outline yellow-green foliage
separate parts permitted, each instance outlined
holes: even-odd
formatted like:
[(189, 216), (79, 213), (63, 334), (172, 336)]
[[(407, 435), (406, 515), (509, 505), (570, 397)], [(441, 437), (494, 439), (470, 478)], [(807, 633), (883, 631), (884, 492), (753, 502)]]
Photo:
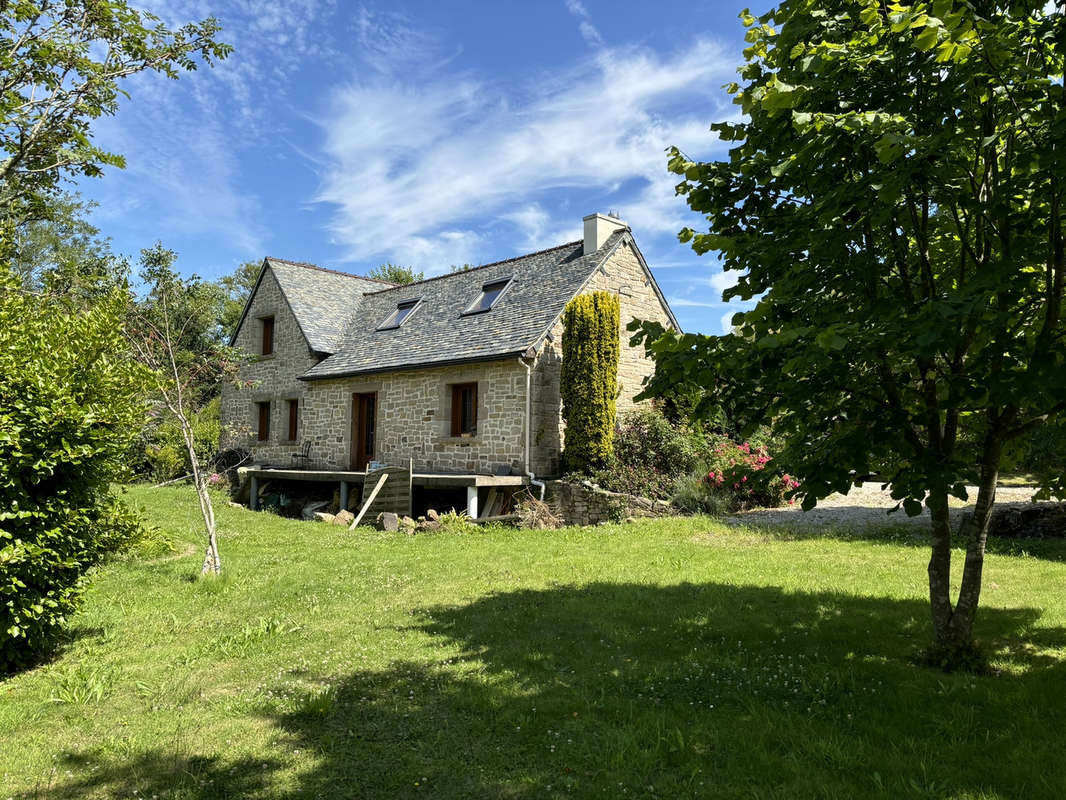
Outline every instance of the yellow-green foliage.
[(561, 382), (562, 415), (566, 423), (564, 459), (565, 470), (573, 472), (590, 472), (604, 467), (612, 455), (618, 363), (620, 349), (619, 334), (620, 309), (617, 297), (607, 292), (599, 291), (574, 298), (564, 310), (563, 352)]

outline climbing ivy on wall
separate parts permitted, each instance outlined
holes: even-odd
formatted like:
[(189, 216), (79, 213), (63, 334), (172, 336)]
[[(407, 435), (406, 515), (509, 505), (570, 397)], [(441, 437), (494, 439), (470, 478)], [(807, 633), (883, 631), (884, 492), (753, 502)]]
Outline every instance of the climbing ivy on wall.
[(617, 389), (617, 376), (620, 347), (619, 334), (620, 311), (617, 297), (604, 290), (575, 297), (566, 307), (563, 314), (561, 385), (562, 413), (566, 426), (563, 459), (565, 471), (588, 473), (605, 467), (612, 453)]

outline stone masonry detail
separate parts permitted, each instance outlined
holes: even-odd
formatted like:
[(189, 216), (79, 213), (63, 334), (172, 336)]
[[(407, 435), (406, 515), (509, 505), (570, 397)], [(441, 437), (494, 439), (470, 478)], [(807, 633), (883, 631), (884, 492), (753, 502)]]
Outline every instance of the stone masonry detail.
[[(239, 384), (223, 386), (221, 412), (223, 424), (221, 447), (242, 447), (252, 451), (257, 462), (288, 464), (299, 448), (307, 424), (303, 408), (307, 383), (298, 378), (317, 362), (272, 273), (269, 268), (264, 275), (233, 344), (247, 356), (239, 371)], [(258, 407), (259, 402), (270, 402), (270, 436), (268, 441), (257, 441)], [(262, 318), (274, 317), (274, 355), (259, 355), (262, 339)], [(288, 400), (292, 399), (299, 401), (298, 432), (296, 441), (288, 441)]]

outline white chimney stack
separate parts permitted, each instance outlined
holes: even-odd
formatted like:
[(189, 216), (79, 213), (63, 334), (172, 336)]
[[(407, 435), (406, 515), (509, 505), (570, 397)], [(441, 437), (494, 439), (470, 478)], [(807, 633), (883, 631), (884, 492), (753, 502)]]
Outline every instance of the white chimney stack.
[(584, 226), (584, 254), (587, 255), (596, 251), (601, 247), (611, 234), (620, 229), (624, 229), (628, 227), (625, 222), (614, 217), (598, 213), (594, 213), (583, 218)]

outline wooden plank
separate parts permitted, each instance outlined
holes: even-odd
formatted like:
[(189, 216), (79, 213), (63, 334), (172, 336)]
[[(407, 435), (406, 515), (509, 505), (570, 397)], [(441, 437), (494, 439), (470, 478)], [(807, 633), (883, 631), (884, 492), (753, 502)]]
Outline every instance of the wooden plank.
[(389, 473), (381, 475), (368, 498), (363, 504), (358, 514), (349, 527), (349, 531), (357, 527), (372, 504), (377, 495), (388, 479)]

